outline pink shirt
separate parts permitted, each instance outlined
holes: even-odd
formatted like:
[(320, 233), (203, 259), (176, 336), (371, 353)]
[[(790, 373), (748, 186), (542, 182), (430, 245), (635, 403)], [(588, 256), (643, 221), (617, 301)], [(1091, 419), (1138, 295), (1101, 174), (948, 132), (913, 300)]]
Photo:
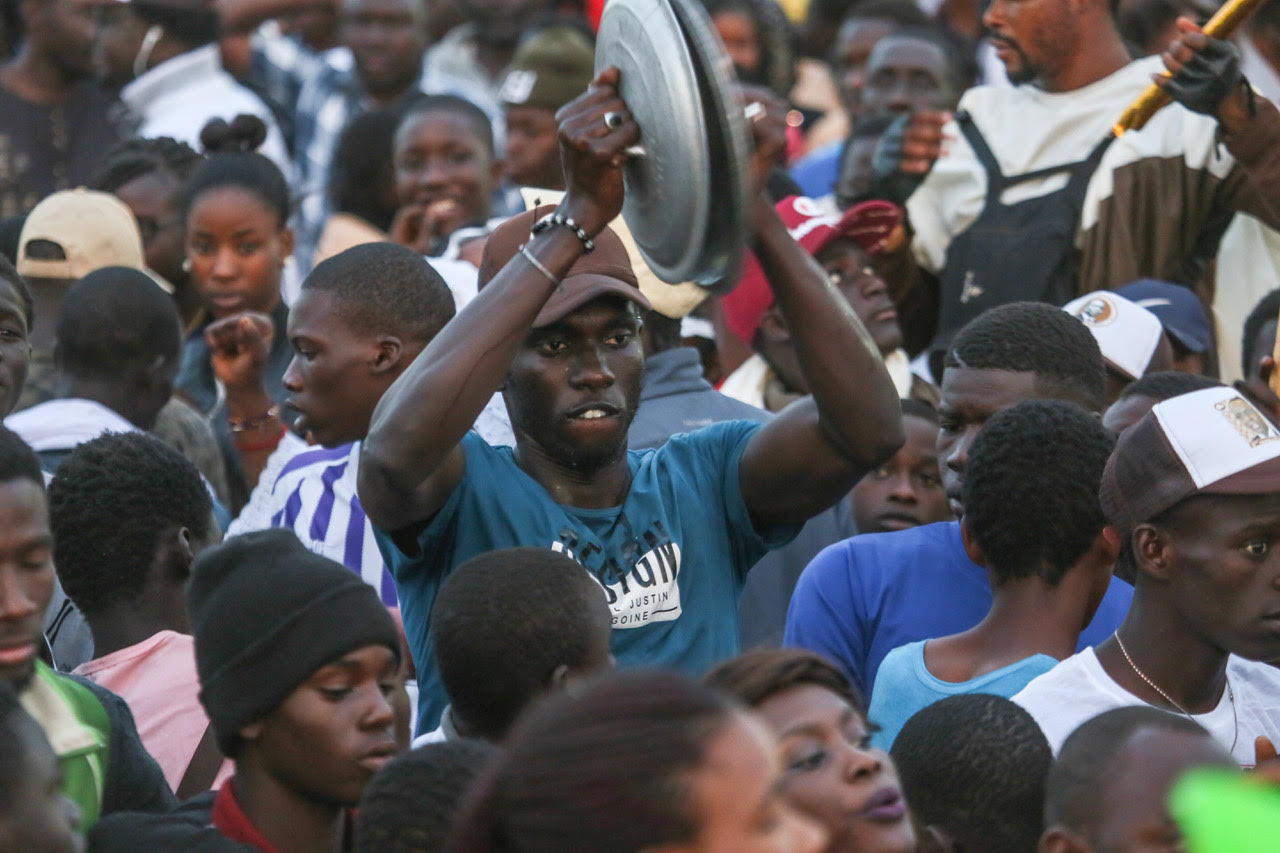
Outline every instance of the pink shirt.
[[(161, 631), (146, 640), (103, 657), (92, 659), (73, 671), (121, 696), (131, 709), (142, 743), (159, 764), (171, 788), (177, 789), (209, 724), (206, 714), (198, 699), (199, 687), (192, 637), (171, 631)], [(218, 775), (214, 788), (230, 775), (233, 765), (227, 760)]]

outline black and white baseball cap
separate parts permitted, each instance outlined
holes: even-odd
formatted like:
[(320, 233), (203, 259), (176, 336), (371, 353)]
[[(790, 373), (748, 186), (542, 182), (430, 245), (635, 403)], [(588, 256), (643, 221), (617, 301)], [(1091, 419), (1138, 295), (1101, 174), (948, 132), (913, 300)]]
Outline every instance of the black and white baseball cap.
[(1280, 493), (1280, 431), (1249, 401), (1232, 387), (1214, 387), (1182, 395), (1157, 404), (1143, 419), (1122, 434), (1104, 472), (1101, 489), (1102, 508), (1108, 517), (1126, 535), (1141, 523), (1146, 522), (1194, 494), (1259, 494)]
[(1161, 341), (1164, 331), (1160, 320), (1154, 313), (1111, 291), (1094, 291), (1070, 302), (1062, 309), (1081, 320), (1095, 337), (1104, 359), (1109, 366), (1131, 380), (1143, 377)]

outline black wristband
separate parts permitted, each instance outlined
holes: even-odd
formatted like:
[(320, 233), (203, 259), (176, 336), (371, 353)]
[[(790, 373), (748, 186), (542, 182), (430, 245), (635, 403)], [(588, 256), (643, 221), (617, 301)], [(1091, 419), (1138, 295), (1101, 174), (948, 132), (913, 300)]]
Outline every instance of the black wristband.
[(595, 245), (587, 234), (572, 218), (556, 213), (544, 218), (533, 225), (531, 234), (537, 234), (553, 226), (564, 226), (573, 232), (583, 244), (586, 254), (594, 251)]

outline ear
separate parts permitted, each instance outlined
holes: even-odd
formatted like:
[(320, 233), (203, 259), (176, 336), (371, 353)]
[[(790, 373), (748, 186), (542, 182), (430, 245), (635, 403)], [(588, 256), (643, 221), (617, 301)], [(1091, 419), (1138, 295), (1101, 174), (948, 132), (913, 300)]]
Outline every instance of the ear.
[(1172, 560), (1171, 545), (1166, 534), (1150, 524), (1141, 524), (1133, 532), (1131, 542), (1138, 571), (1153, 579), (1162, 582), (1168, 582), (1170, 575), (1170, 568)]
[(240, 728), (238, 734), (245, 742), (253, 742), (260, 738), (265, 727), (265, 720), (259, 720)]
[(373, 374), (378, 375), (386, 373), (395, 369), (400, 366), (403, 347), (401, 340), (394, 336), (383, 336), (378, 338), (373, 357), (370, 363), (370, 369)]
[(291, 228), (287, 226), (280, 231), (280, 241), (283, 258), (287, 258), (293, 255), (295, 247), (295, 240), (293, 232)]
[(982, 550), (972, 532), (967, 518), (962, 518), (960, 524), (960, 529), (962, 540), (965, 551), (970, 560), (981, 566), (985, 566), (984, 556)]
[(178, 552), (186, 562), (188, 568), (194, 561), (195, 557), (192, 542), (192, 537), (189, 528), (184, 526), (179, 529), (176, 539), (176, 545)]
[(1060, 826), (1053, 826), (1046, 830), (1040, 839), (1036, 853), (1092, 853), (1092, 846), (1064, 827)]
[(781, 311), (775, 303), (764, 314), (761, 319), (759, 328), (765, 340), (774, 343), (787, 343), (791, 337), (790, 329), (782, 315)]
[(561, 664), (555, 668), (548, 680), (547, 687), (550, 692), (557, 692), (565, 688), (571, 677), (571, 670), (569, 666), (565, 664)]
[(1265, 384), (1270, 385), (1271, 378), (1275, 371), (1276, 367), (1276, 363), (1275, 358), (1271, 355), (1266, 355), (1261, 358), (1259, 364), (1259, 375)]

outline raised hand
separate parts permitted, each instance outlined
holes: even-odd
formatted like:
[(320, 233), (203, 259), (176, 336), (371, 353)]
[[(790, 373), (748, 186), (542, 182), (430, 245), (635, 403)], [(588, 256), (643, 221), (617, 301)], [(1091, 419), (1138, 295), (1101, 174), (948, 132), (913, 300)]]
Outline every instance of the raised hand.
[(215, 375), (226, 388), (229, 396), (236, 392), (257, 391), (265, 387), (265, 369), (273, 341), (274, 329), (270, 317), (256, 312), (244, 312), (217, 321), (209, 325), (205, 331), (205, 340), (211, 351), (211, 361)]
[(953, 119), (950, 113), (938, 111), (920, 111), (900, 118), (893, 123), (880, 139), (873, 156), (872, 193), (874, 197), (902, 204), (920, 184), (938, 159), (943, 155), (950, 140), (943, 128)]
[(560, 109), (556, 115), (567, 190), (561, 208), (589, 234), (596, 234), (621, 213), (624, 195), (622, 167), (627, 155), (625, 150), (640, 140), (640, 129), (617, 91), (621, 76), (618, 68), (608, 67), (599, 74), (585, 93)]

